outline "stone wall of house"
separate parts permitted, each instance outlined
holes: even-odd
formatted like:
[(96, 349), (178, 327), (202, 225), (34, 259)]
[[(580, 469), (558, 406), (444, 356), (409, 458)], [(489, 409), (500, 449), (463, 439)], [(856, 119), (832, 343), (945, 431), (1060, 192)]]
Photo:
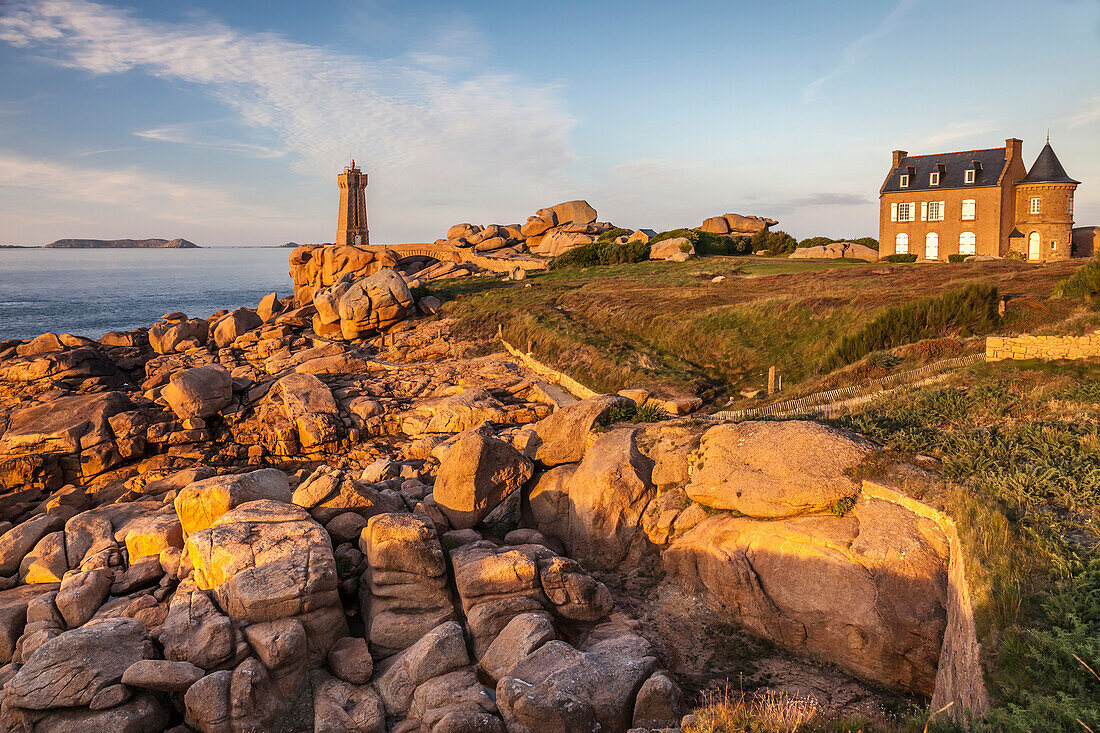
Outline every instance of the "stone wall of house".
[(986, 339), (986, 361), (996, 361), (1011, 359), (1019, 360), (1038, 359), (1047, 360), (1070, 359), (1080, 359), (1100, 356), (1100, 329), (1084, 336), (1040, 336), (1026, 335), (1015, 337), (990, 337)]

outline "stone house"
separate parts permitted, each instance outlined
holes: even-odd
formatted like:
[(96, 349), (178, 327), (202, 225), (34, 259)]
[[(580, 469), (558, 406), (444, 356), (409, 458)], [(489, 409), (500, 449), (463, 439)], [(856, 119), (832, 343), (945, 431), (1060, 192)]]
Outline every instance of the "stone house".
[(1004, 147), (914, 156), (902, 150), (893, 150), (891, 168), (880, 190), (880, 252), (882, 257), (897, 253), (915, 253), (920, 261), (946, 261), (951, 254), (1001, 256), (1014, 254), (1036, 262), (1068, 259), (1073, 253), (1073, 193), (1079, 182), (1068, 176), (1048, 142), (1028, 171), (1023, 162), (1021, 139), (1006, 139)]

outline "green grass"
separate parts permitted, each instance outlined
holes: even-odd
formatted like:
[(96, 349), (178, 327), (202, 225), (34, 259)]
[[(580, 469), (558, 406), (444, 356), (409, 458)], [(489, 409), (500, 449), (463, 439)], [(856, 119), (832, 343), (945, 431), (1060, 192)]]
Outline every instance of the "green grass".
[[(765, 387), (768, 367), (778, 367), (788, 393), (801, 384), (823, 379), (823, 361), (843, 339), (856, 333), (879, 314), (939, 291), (992, 281), (1010, 301), (997, 331), (1027, 331), (1062, 322), (1082, 307), (1078, 301), (1048, 299), (1052, 288), (1070, 272), (1069, 264), (1036, 268), (1014, 263), (968, 263), (917, 267), (846, 260), (792, 260), (777, 258), (712, 256), (680, 263), (652, 262), (568, 268), (530, 275), (523, 283), (502, 282), (495, 278), (461, 279), (430, 284), (430, 290), (444, 301), (442, 316), (456, 319), (459, 335), (493, 341), (500, 326), (507, 341), (525, 349), (529, 342), (534, 356), (596, 390), (608, 393), (635, 386), (654, 387), (659, 393), (696, 394), (712, 405), (722, 405), (742, 389)], [(710, 282), (718, 274), (726, 279), (719, 284)]]
[(1057, 293), (1064, 296), (1093, 298), (1100, 294), (1100, 259), (1094, 259), (1081, 267), (1058, 286)]
[(995, 709), (979, 730), (1083, 731), (1079, 721), (1100, 730), (1100, 682), (1081, 662), (1100, 672), (1100, 416), (1100, 365), (1084, 362), (1060, 365), (1011, 363), (978, 366), (964, 373), (961, 386), (937, 389), (882, 405), (837, 422), (880, 441), (895, 453), (932, 455), (942, 461), (942, 471), (955, 485), (937, 499), (955, 519), (967, 554), (967, 571)]
[(852, 363), (875, 351), (892, 348), (924, 339), (939, 338), (954, 334), (965, 336), (993, 332), (998, 320), (997, 308), (1000, 298), (997, 287), (986, 284), (971, 284), (936, 297), (928, 297), (894, 306), (884, 311), (857, 332), (844, 337), (825, 361), (824, 370), (830, 371)]

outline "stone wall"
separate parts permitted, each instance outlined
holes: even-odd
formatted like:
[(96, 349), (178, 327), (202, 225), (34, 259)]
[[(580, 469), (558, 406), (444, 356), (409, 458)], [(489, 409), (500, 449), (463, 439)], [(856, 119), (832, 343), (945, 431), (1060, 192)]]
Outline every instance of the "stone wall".
[(1010, 359), (1021, 360), (1036, 359), (1047, 360), (1070, 359), (1081, 359), (1100, 356), (1100, 329), (1084, 336), (1040, 336), (1026, 335), (1015, 337), (990, 337), (986, 339), (986, 361), (996, 361)]

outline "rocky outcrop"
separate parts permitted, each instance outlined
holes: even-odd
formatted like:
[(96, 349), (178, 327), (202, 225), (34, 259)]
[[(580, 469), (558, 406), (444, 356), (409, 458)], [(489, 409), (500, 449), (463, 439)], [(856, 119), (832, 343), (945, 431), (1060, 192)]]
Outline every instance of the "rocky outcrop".
[[(520, 357), (468, 356), (478, 345), (455, 336), (447, 319), (399, 322), (383, 337), (360, 332), (353, 343), (317, 333), (319, 310), (270, 295), (257, 313), (219, 313), (202, 320), (171, 312), (153, 332), (110, 333), (98, 342), (52, 334), (0, 347), (0, 655), (0, 717), (7, 729), (242, 730), (485, 731), (674, 729), (684, 705), (664, 652), (677, 643), (653, 617), (634, 623), (662, 594), (685, 588), (714, 623), (734, 624), (805, 657), (820, 659), (888, 689), (927, 696), (937, 675), (973, 685), (974, 664), (940, 664), (940, 647), (977, 659), (965, 616), (944, 609), (958, 606), (957, 571), (949, 572), (945, 523), (855, 482), (861, 463), (878, 449), (852, 433), (802, 421), (713, 425), (699, 420), (636, 425), (617, 421), (646, 389), (571, 401)], [(578, 204), (538, 213), (548, 232), (595, 227), (594, 214)], [(497, 227), (481, 239), (519, 238), (524, 227)]]
[(705, 232), (717, 234), (728, 234), (744, 236), (750, 236), (760, 231), (765, 231), (769, 228), (778, 224), (777, 220), (756, 216), (746, 216), (738, 214), (726, 214), (705, 219), (699, 228)]
[(330, 287), (315, 291), (312, 301), (318, 312), (315, 318), (315, 331), (346, 340), (354, 340), (369, 334), (386, 330), (415, 313), (415, 303), (404, 278), (391, 269), (383, 269), (369, 276), (356, 278), (350, 273), (346, 273)]
[(865, 261), (874, 262), (878, 260), (880, 256), (879, 251), (867, 246), (850, 242), (836, 242), (829, 244), (798, 248), (788, 256), (792, 259), (837, 259), (841, 258), (858, 259)]
[(295, 301), (300, 307), (312, 303), (314, 293), (323, 288), (332, 287), (342, 276), (351, 274), (353, 278), (367, 277), (387, 268), (396, 267), (399, 258), (393, 251), (382, 249), (370, 249), (348, 245), (305, 245), (294, 248), (289, 257), (290, 275), (293, 280)]
[(597, 212), (586, 201), (573, 200), (539, 210), (522, 224), (505, 225), (491, 224), (484, 227), (467, 223), (457, 224), (449, 228), (444, 239), (437, 240), (436, 244), (441, 244), (460, 249), (468, 248), (476, 252), (489, 253), (496, 257), (506, 257), (518, 255), (525, 252), (547, 256), (555, 256), (575, 247), (595, 241), (598, 235), (613, 228), (611, 224), (596, 222)]

